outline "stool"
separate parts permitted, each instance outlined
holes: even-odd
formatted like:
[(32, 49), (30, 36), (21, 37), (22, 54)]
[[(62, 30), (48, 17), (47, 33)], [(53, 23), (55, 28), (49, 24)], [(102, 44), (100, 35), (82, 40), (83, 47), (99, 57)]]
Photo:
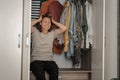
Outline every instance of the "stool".
[[(30, 80), (36, 80), (36, 79), (33, 73), (32, 72), (31, 70), (30, 73)], [(46, 80), (49, 80), (49, 76), (47, 72), (45, 72), (45, 74)]]

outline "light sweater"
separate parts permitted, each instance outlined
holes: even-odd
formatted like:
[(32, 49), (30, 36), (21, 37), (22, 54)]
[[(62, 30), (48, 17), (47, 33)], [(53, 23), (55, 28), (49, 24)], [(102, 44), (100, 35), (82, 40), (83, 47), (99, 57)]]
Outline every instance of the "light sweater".
[(56, 35), (56, 31), (52, 31), (47, 33), (48, 34), (45, 34), (41, 32), (39, 32), (39, 30), (35, 28), (34, 29), (34, 30), (32, 34), (32, 50), (31, 61), (37, 60), (48, 61), (52, 61), (53, 59), (53, 51), (52, 53), (53, 42), (54, 38), (58, 35)]

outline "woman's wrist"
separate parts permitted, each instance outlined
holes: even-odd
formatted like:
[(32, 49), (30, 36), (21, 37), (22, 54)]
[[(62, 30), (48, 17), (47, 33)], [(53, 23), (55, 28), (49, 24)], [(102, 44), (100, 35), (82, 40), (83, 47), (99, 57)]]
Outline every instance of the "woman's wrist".
[(40, 22), (42, 20), (38, 19), (37, 18), (37, 22)]
[(42, 16), (40, 16), (40, 19), (39, 17), (38, 22), (41, 22), (42, 18)]
[(52, 23), (55, 24), (56, 24), (56, 21), (52, 19)]

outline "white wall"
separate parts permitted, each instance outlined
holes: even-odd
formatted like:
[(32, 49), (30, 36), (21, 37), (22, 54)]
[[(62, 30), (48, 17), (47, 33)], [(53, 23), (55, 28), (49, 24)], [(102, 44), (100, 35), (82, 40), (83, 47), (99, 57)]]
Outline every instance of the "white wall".
[(93, 48), (92, 57), (92, 80), (103, 80), (103, 71), (104, 73), (103, 66), (103, 44), (104, 46), (103, 41), (104, 41), (103, 38), (103, 34), (104, 36), (103, 31), (104, 27), (103, 29), (104, 25), (103, 27), (103, 0), (93, 0), (93, 4), (92, 2), (93, 6), (93, 16), (94, 20), (95, 34), (96, 38), (95, 36), (96, 47)]
[(106, 16), (105, 14), (106, 18), (105, 16), (106, 20), (106, 25), (105, 23), (106, 29), (106, 47), (105, 51), (106, 49), (105, 54), (105, 80), (111, 80), (111, 78), (116, 78), (117, 76), (117, 16), (118, 18), (117, 13), (118, 15), (117, 8), (117, 1), (119, 0), (106, 0), (106, 4), (105, 8), (106, 6), (106, 12), (105, 10)]

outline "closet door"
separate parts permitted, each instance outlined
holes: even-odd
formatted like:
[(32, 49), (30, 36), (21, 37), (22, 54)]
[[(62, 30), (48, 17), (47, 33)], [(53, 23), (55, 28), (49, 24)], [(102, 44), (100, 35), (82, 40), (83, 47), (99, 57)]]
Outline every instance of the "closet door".
[(93, 47), (92, 54), (92, 79), (90, 80), (104, 80), (104, 57), (105, 53), (104, 55), (105, 50), (104, 46), (105, 48), (105, 30), (104, 32), (105, 28), (105, 26), (104, 22), (105, 24), (104, 19), (105, 21), (104, 17), (105, 13), (104, 9), (105, 5), (105, 1), (104, 3), (105, 0), (91, 0), (93, 1), (92, 5), (93, 3), (93, 12), (94, 10), (93, 14), (94, 20), (95, 34), (95, 47)]
[(22, 28), (23, 32), (22, 30), (23, 36), (23, 37), (22, 41), (23, 39), (22, 44), (23, 44), (22, 47), (22, 74), (21, 72), (22, 76), (22, 79), (20, 80), (31, 80), (29, 78), (30, 74), (29, 76), (30, 70), (30, 44), (31, 38), (30, 40), (31, 34), (31, 0), (22, 0), (24, 1), (23, 4), (24, 2), (23, 15), (23, 30)]
[(117, 42), (117, 38), (118, 22), (118, 9), (119, 11), (118, 4), (119, 0), (113, 0), (115, 1), (111, 0), (105, 0), (105, 31), (106, 39), (105, 54), (105, 69), (104, 76), (105, 76), (104, 80), (112, 80), (112, 78), (117, 78), (118, 76), (117, 70), (118, 64), (117, 62), (118, 58), (117, 51), (118, 53), (117, 47), (118, 43)]
[(21, 80), (21, 67), (22, 51), (22, 26), (23, 18), (22, 20), (23, 14), (23, 0), (0, 0), (0, 80)]
[(120, 0), (93, 0), (94, 16), (95, 21), (94, 24), (95, 28), (96, 42), (96, 47), (97, 48), (93, 49), (92, 56), (92, 80), (112, 80), (112, 78), (117, 78), (117, 65), (118, 67), (117, 60), (117, 32), (118, 20), (117, 22), (118, 18), (118, 1)]

